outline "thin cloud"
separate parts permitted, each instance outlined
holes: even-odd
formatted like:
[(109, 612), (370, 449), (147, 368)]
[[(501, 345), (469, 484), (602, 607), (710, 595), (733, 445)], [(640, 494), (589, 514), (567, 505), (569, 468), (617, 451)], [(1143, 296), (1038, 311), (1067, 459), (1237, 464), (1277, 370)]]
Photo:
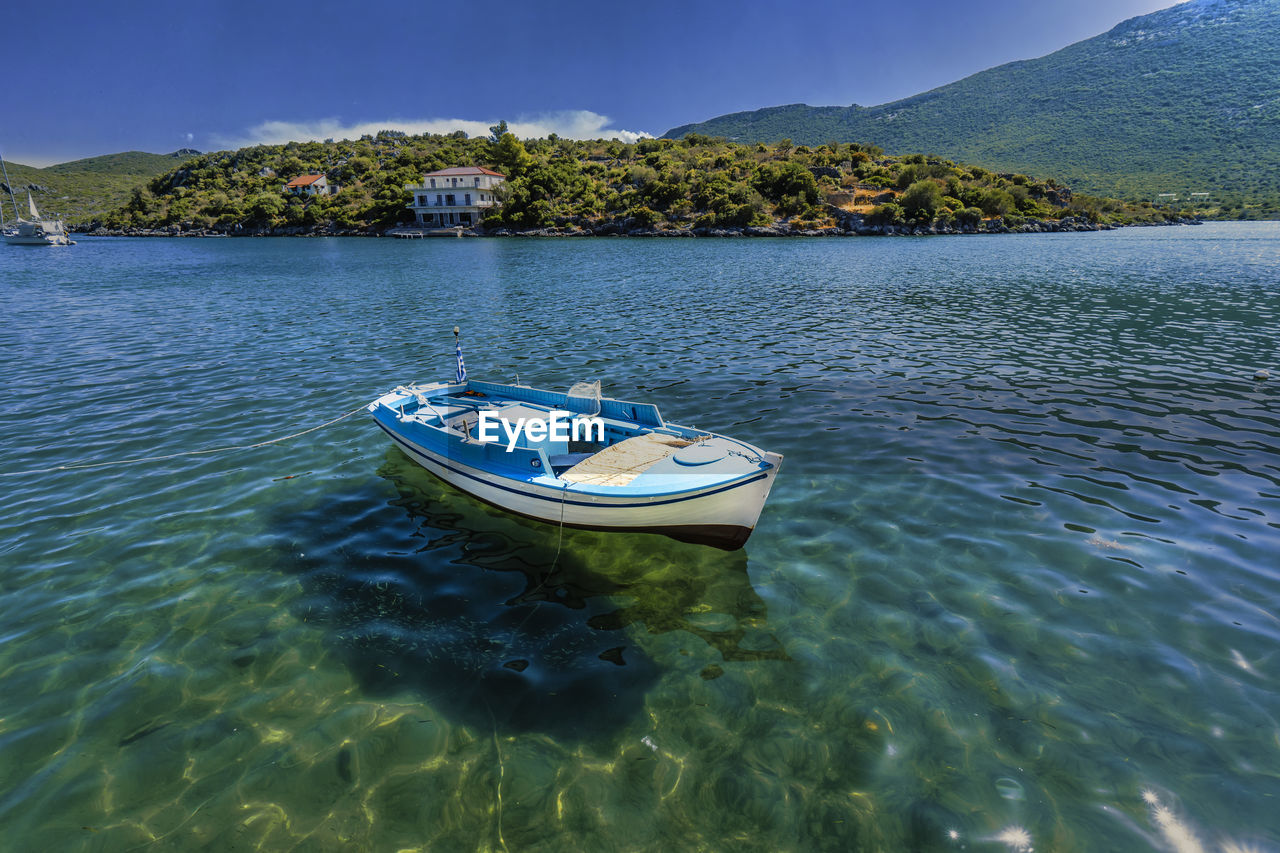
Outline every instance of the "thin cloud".
[[(412, 134), (445, 134), (461, 130), (474, 137), (488, 135), (490, 126), (497, 124), (497, 119), (486, 121), (459, 119), (395, 119), (347, 124), (336, 118), (326, 118), (310, 121), (267, 121), (250, 128), (239, 136), (214, 137), (218, 145), (230, 148), (330, 139), (354, 139), (384, 130), (397, 130)], [(615, 139), (628, 143), (653, 136), (646, 132), (611, 128), (609, 117), (586, 110), (574, 110), (539, 114), (521, 117), (509, 123), (509, 130), (520, 138), (541, 138), (553, 133), (567, 139)]]

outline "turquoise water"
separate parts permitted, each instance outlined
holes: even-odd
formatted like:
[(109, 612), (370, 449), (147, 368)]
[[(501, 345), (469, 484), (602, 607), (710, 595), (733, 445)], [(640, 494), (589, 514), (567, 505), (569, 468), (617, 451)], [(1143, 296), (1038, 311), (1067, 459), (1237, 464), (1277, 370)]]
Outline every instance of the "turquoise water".
[(564, 531), (503, 515), (442, 485), (401, 456), (363, 414), (278, 446), (121, 466), (0, 477), (0, 846), (17, 850), (554, 850), (1268, 850), (1280, 845), (1280, 351), (1280, 224), (1260, 223), (1056, 235), (840, 240), (83, 240), (72, 249), (0, 251), (0, 473), (177, 453), (281, 437), (343, 415), (400, 383), (448, 376), (458, 322), (472, 376), (559, 388), (599, 377), (610, 395), (655, 401), (669, 420), (725, 432), (787, 456), (757, 531), (742, 552), (725, 553), (650, 536)]

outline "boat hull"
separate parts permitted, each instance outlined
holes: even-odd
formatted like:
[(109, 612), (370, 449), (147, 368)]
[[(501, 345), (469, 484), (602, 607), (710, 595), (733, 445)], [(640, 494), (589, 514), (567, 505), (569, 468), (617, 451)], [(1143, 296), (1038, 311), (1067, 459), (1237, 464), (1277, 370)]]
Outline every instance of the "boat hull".
[(61, 220), (40, 218), (29, 195), (31, 220), (20, 218), (14, 223), (3, 230), (3, 240), (10, 245), (28, 245), (61, 246), (74, 245), (74, 241), (70, 240)]
[(69, 240), (65, 235), (57, 234), (31, 235), (23, 234), (6, 233), (3, 237), (5, 243), (11, 245), (56, 246), (74, 245), (74, 241)]
[(524, 483), (517, 485), (507, 478), (476, 468), (422, 446), (378, 422), (380, 426), (408, 457), (437, 477), (464, 492), (499, 509), (528, 518), (574, 528), (600, 531), (657, 533), (681, 541), (731, 550), (740, 549), (751, 535), (780, 466), (781, 455), (764, 454), (771, 466), (730, 483), (720, 484), (679, 494), (616, 496), (575, 489), (571, 483), (556, 487)]

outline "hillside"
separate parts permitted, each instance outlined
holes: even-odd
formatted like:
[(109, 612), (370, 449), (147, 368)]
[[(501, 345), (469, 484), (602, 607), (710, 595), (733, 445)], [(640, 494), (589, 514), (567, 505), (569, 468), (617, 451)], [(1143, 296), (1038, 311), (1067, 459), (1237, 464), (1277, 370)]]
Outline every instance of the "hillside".
[[(1165, 221), (1165, 215), (1149, 207), (1075, 195), (1058, 184), (917, 155), (886, 157), (874, 145), (749, 146), (692, 134), (679, 141), (646, 139), (631, 145), (612, 140), (574, 141), (554, 137), (521, 142), (498, 126), (494, 138), (469, 138), (464, 134), (410, 136), (392, 130), (351, 140), (260, 146), (197, 156), (134, 191), (128, 203), (102, 219), (106, 230), (121, 233), (221, 233), (234, 234), (377, 233), (411, 219), (409, 185), (427, 172), (455, 165), (490, 165), (510, 178), (496, 193), (504, 204), (486, 215), (483, 226), (488, 232), (625, 233), (741, 233), (743, 229), (774, 229), (780, 232), (885, 228), (991, 230), (1020, 227), (1057, 230), (1066, 218), (1072, 229), (1106, 222)], [(339, 193), (308, 198), (283, 194), (288, 178), (323, 172)]]
[(1161, 193), (1209, 192), (1227, 216), (1253, 216), (1280, 211), (1280, 65), (1280, 0), (1194, 0), (1122, 23), (1110, 31), (1038, 59), (1009, 63), (907, 99), (872, 107), (815, 107), (799, 104), (733, 114), (671, 129), (665, 136), (675, 139), (693, 131), (747, 142), (787, 140), (811, 145), (829, 141), (874, 143), (891, 152), (925, 151), (999, 170), (1053, 176), (1078, 190), (1147, 200)]
[[(6, 168), (12, 185), (18, 193), (20, 206), (24, 203), (26, 186), (35, 185), (41, 188), (34, 195), (41, 212), (61, 215), (73, 224), (96, 218), (125, 203), (133, 189), (170, 170), (198, 152), (185, 149), (164, 155), (133, 151), (95, 157), (39, 168), (6, 162)], [(12, 217), (12, 209), (7, 196), (3, 196), (6, 220)]]

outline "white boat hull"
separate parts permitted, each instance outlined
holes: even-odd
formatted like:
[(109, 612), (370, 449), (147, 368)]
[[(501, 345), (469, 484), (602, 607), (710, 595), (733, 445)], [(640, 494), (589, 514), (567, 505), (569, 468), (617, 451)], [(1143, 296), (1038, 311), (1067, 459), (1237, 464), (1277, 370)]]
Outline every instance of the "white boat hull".
[(641, 496), (614, 496), (594, 494), (571, 483), (555, 487), (528, 483), (517, 486), (510, 479), (464, 465), (431, 451), (386, 429), (397, 446), (421, 466), (449, 484), (495, 507), (545, 522), (583, 529), (658, 533), (680, 540), (732, 550), (742, 546), (753, 530), (780, 467), (781, 455), (768, 453), (764, 457), (772, 465), (732, 483), (720, 484), (673, 495)]
[[(50, 245), (63, 246), (74, 245), (67, 235), (65, 227), (61, 219), (52, 219), (40, 217), (32, 197), (28, 192), (28, 200), (30, 219), (25, 219), (20, 216), (2, 232), (6, 243), (12, 245)], [(16, 213), (16, 200), (14, 204)]]
[(54, 246), (59, 245), (63, 246), (74, 245), (74, 241), (69, 240), (65, 235), (46, 235), (40, 236), (34, 235), (4, 234), (4, 242), (11, 245), (49, 245)]

